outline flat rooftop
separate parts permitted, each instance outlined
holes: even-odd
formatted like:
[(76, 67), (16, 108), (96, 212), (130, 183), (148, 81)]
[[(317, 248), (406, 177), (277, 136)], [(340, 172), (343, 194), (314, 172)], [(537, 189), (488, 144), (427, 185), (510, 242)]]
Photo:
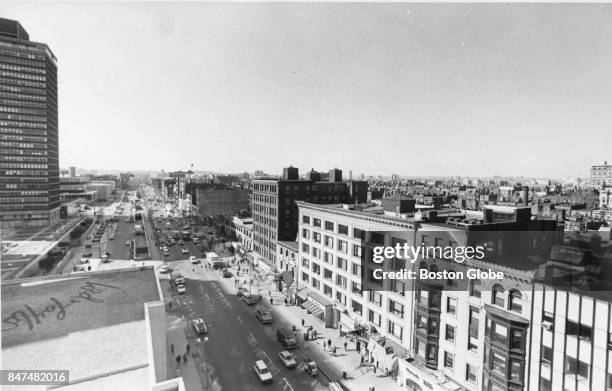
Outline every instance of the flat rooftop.
[[(145, 387), (149, 384), (144, 369), (148, 364), (144, 303), (160, 300), (154, 269), (149, 268), (55, 276), (51, 278), (37, 278), (3, 283), (1, 288), (2, 298), (2, 369), (32, 368), (34, 362), (36, 369), (69, 369), (71, 383), (86, 379), (90, 381), (80, 383), (86, 389), (94, 389), (93, 384), (97, 381), (112, 382), (111, 377), (130, 372), (143, 375), (139, 382)], [(78, 388), (74, 383), (70, 389)]]

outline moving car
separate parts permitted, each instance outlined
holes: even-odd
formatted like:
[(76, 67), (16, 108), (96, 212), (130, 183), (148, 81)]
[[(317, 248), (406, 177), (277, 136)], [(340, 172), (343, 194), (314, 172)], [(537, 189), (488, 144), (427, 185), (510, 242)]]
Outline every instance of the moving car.
[(171, 272), (172, 270), (169, 266), (165, 265), (163, 265), (159, 267), (158, 272), (162, 274), (166, 274)]
[(195, 256), (190, 256), (190, 258), (189, 259), (192, 264), (196, 264), (200, 262), (199, 261)]
[(263, 305), (259, 305), (256, 309), (255, 314), (257, 319), (263, 324), (266, 324), (274, 322), (273, 321), (270, 311), (266, 309)]
[(260, 301), (261, 301), (261, 296), (257, 295), (250, 294), (245, 292), (245, 293), (242, 294), (242, 300), (248, 305), (254, 305)]
[(294, 368), (298, 365), (293, 354), (288, 351), (281, 351), (278, 355), (279, 360), (281, 361), (286, 368)]
[(256, 361), (254, 367), (253, 365), (254, 370), (261, 382), (266, 383), (271, 382), (272, 380), (272, 374), (271, 374), (263, 360), (259, 360), (257, 361)]
[(226, 278), (230, 278), (234, 275), (227, 269), (223, 269), (223, 277)]
[(280, 343), (287, 349), (293, 349), (297, 348), (295, 337), (292, 331), (288, 328), (279, 328), (277, 331), (277, 338)]
[(177, 292), (180, 294), (184, 294), (186, 293), (186, 289), (185, 286), (186, 285), (180, 284), (176, 286)]
[(243, 287), (239, 287), (238, 289), (237, 287), (237, 296), (240, 297), (244, 295), (244, 294), (248, 294), (249, 290)]
[(125, 241), (124, 243), (125, 245), (130, 246), (131, 245), (131, 241), (127, 240), (129, 241)]
[(184, 241), (183, 240), (179, 240), (178, 243), (180, 245), (184, 245)]
[(314, 377), (318, 374), (318, 369), (316, 364), (312, 359), (308, 358), (306, 358), (304, 362), (304, 368), (305, 372)]
[(185, 248), (183, 248), (182, 250), (181, 248), (181, 252), (184, 256), (185, 255), (189, 254), (189, 250)]
[(205, 322), (200, 318), (192, 320), (192, 325), (194, 329), (197, 334), (202, 334), (207, 333), (207, 328)]

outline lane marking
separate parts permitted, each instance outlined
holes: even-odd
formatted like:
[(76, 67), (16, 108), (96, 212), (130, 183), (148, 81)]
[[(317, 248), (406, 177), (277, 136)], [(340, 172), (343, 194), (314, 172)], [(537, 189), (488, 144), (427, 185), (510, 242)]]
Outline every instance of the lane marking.
[(240, 317), (238, 315), (237, 317), (238, 321), (242, 324), (244, 324), (244, 323)]

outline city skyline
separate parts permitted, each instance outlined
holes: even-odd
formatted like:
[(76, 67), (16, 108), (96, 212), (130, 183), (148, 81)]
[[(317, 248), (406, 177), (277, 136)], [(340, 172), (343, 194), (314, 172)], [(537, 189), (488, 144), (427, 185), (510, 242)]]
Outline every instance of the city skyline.
[(397, 173), (403, 176), (473, 176), (588, 177), (589, 167), (608, 159), (606, 146), (611, 144), (610, 119), (605, 106), (612, 87), (612, 52), (606, 40), (611, 34), (610, 5), (534, 4), (212, 4), (25, 3), (8, 2), (2, 15), (27, 25), (31, 40), (49, 43), (59, 60), (60, 166), (147, 170), (193, 168), (234, 173), (258, 169), (275, 174), (288, 163), (301, 168), (327, 169), (337, 167), (357, 173)]

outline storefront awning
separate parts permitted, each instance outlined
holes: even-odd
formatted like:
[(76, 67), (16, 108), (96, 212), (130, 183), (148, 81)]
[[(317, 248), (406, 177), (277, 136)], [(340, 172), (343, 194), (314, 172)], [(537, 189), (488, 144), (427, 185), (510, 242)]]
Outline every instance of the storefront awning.
[(309, 312), (316, 316), (323, 313), (323, 311), (318, 305), (311, 301), (305, 301), (301, 306)]

